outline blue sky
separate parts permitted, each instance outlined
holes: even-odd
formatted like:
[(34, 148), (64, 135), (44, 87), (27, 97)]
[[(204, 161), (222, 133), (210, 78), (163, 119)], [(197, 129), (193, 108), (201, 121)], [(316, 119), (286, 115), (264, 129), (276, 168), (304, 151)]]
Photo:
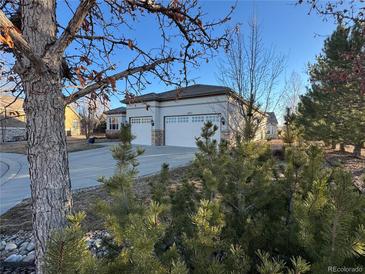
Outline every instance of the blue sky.
[[(262, 38), (266, 46), (274, 46), (277, 52), (287, 56), (286, 64), (281, 83), (277, 88), (281, 90), (286, 75), (288, 78), (293, 70), (301, 74), (304, 81), (307, 79), (306, 72), (306, 67), (309, 62), (314, 62), (316, 54), (319, 54), (322, 48), (324, 39), (330, 35), (335, 27), (334, 21), (330, 19), (326, 21), (315, 13), (308, 15), (308, 6), (302, 5), (297, 6), (294, 1), (279, 1), (275, 0), (267, 1), (246, 1), (240, 0), (238, 3), (230, 24), (243, 23), (241, 30), (244, 34), (247, 29), (247, 22), (251, 17), (254, 12), (260, 24)], [(208, 84), (220, 84), (217, 79), (216, 75), (217, 71), (217, 63), (225, 56), (221, 52), (216, 58), (207, 64), (203, 62), (198, 70), (190, 70), (190, 75), (197, 83)], [(234, 3), (233, 1), (223, 0), (200, 1), (203, 9), (207, 14), (207, 18), (218, 18), (224, 15)], [(133, 30), (141, 33), (145, 40), (151, 43), (157, 42), (160, 38), (155, 36), (154, 31), (147, 31), (142, 24)], [(145, 92), (159, 92), (171, 89), (158, 81), (154, 80)], [(119, 97), (113, 96), (111, 99), (111, 108), (120, 106)], [(114, 57), (118, 60), (118, 55)], [(279, 110), (277, 115), (280, 116)]]
[[(277, 52), (287, 56), (285, 70), (277, 87), (278, 91), (282, 90), (285, 78), (289, 76), (294, 71), (300, 74), (303, 80), (307, 81), (306, 68), (308, 63), (313, 63), (316, 55), (320, 53), (325, 39), (332, 33), (336, 26), (334, 20), (330, 18), (326, 21), (315, 13), (308, 15), (309, 7), (305, 5), (295, 5), (296, 0), (269, 0), (265, 1), (245, 0), (239, 0), (229, 25), (233, 26), (242, 22), (241, 31), (244, 36), (248, 29), (247, 23), (254, 13), (259, 23), (262, 39), (267, 47), (274, 46)], [(121, 29), (115, 30), (128, 37), (133, 37), (143, 49), (159, 46), (161, 39), (155, 19), (146, 15), (137, 22), (133, 22), (132, 29)], [(217, 78), (218, 64), (224, 56), (223, 50), (212, 60), (208, 64), (203, 62), (199, 68), (190, 70), (189, 75), (196, 83), (216, 85), (220, 84)], [(222, 18), (236, 1), (224, 0), (199, 0), (207, 19)], [(131, 57), (129, 49), (116, 51), (111, 60), (119, 70), (125, 69)], [(57, 16), (62, 25), (66, 25), (72, 15), (61, 0), (58, 5)], [(160, 92), (172, 89), (156, 79), (148, 79), (152, 82), (144, 92)], [(122, 95), (115, 95), (111, 97), (110, 108), (121, 106)], [(124, 90), (124, 80), (118, 83), (118, 89)], [(280, 121), (282, 114), (279, 109), (274, 109)], [(69, 2), (76, 7), (80, 1)], [(71, 53), (74, 49), (71, 44)]]

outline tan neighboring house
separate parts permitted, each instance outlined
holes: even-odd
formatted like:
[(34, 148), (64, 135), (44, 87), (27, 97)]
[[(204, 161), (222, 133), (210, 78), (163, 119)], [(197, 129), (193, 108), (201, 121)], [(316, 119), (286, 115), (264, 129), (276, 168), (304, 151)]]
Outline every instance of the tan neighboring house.
[[(25, 114), (23, 108), (23, 103), (24, 101), (21, 97), (15, 100), (15, 96), (0, 95), (0, 142), (7, 142), (24, 140), (26, 139), (25, 120)], [(65, 130), (67, 136), (75, 136), (80, 135), (81, 122), (81, 118), (77, 112), (71, 107), (67, 105), (65, 112)]]

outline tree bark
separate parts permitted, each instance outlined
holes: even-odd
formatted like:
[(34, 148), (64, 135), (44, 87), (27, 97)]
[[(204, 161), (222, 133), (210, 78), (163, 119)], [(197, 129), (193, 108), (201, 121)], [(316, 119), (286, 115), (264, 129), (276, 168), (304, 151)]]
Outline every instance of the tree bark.
[[(24, 109), (26, 116), (26, 124), (28, 151), (29, 170), (31, 185), (31, 191), (33, 215), (33, 230), (36, 246), (36, 272), (40, 274), (44, 273), (44, 257), (48, 240), (53, 230), (63, 228), (66, 223), (66, 216), (71, 212), (72, 200), (64, 124), (65, 112), (61, 81), (62, 77), (61, 71), (61, 56), (51, 56), (42, 59), (46, 65), (37, 67), (23, 56), (17, 56), (16, 69), (21, 78), (25, 94)], [(47, 50), (56, 40), (56, 27), (55, 0), (33, 0), (31, 4), (25, 4), (21, 6), (22, 24), (22, 34), (29, 44), (35, 56), (39, 57), (44, 56)]]
[(64, 103), (61, 90), (57, 84), (54, 85), (46, 79), (40, 77), (35, 80), (33, 75), (32, 81), (23, 81), (24, 88), (26, 92), (24, 107), (26, 115), (28, 152), (29, 169), (31, 184), (31, 191), (33, 215), (33, 232), (36, 243), (36, 259), (37, 273), (44, 273), (44, 263), (43, 261), (46, 250), (46, 245), (50, 235), (54, 229), (58, 229), (64, 227), (66, 223), (66, 216), (70, 213), (72, 202), (71, 187), (68, 166), (68, 159), (66, 145), (66, 139), (64, 127)]

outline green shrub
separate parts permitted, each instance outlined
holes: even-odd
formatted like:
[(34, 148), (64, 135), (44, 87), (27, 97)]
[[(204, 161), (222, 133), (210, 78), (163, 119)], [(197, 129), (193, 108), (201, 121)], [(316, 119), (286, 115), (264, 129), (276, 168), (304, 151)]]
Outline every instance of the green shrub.
[[(109, 247), (109, 256), (103, 259), (93, 259), (82, 243), (82, 233), (79, 227), (73, 225), (53, 237), (47, 262), (49, 269), (76, 269), (78, 273), (129, 273), (284, 273), (292, 274), (307, 273), (326, 273), (328, 265), (358, 266), (363, 263), (365, 251), (364, 206), (364, 197), (353, 187), (351, 175), (339, 168), (329, 168), (325, 165), (323, 151), (316, 146), (290, 146), (285, 151), (284, 162), (279, 163), (272, 158), (269, 146), (241, 141), (239, 137), (233, 146), (225, 142), (218, 144), (211, 139), (217, 129), (207, 122), (197, 143), (199, 149), (188, 176), (174, 187), (170, 187), (168, 166), (163, 164), (161, 172), (151, 183), (151, 200), (148, 204), (137, 199), (132, 189), (137, 173), (138, 157), (143, 151), (133, 149), (130, 144), (132, 137), (130, 133), (124, 132), (121, 144), (113, 149), (113, 156), (117, 159), (118, 173), (108, 179), (101, 178), (102, 185), (110, 195), (112, 202), (98, 201), (98, 210), (105, 223), (105, 228), (114, 236), (114, 246)], [(71, 254), (61, 257), (59, 252), (61, 243)]]

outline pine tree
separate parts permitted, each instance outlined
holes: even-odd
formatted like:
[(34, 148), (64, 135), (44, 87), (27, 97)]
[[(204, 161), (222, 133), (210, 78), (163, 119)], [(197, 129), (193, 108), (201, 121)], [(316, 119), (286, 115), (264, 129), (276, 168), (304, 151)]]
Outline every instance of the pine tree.
[[(101, 181), (111, 200), (98, 202), (98, 210), (105, 222), (105, 228), (113, 235), (113, 242), (107, 246), (108, 256), (102, 259), (93, 258), (86, 249), (80, 222), (81, 217), (70, 218), (70, 228), (55, 234), (50, 244), (49, 269), (61, 273), (201, 273), (270, 273), (300, 274), (305, 273), (326, 273), (328, 265), (356, 266), (362, 263), (365, 254), (364, 197), (353, 187), (351, 175), (338, 168), (326, 168), (322, 149), (312, 145), (296, 144), (286, 148), (284, 161), (279, 163), (274, 160), (269, 147), (252, 142), (242, 141), (238, 136), (234, 144), (229, 145), (225, 142), (219, 144), (212, 140), (215, 129), (211, 123), (207, 123), (202, 130), (202, 135), (197, 141), (199, 148), (195, 160), (183, 180), (171, 188), (168, 166), (163, 164), (160, 174), (151, 182), (151, 200), (143, 202), (137, 199), (133, 191), (133, 184), (136, 178), (139, 152), (130, 147), (131, 134), (123, 131), (122, 143), (113, 150), (118, 163), (118, 173), (107, 179), (102, 177)], [(122, 129), (130, 132), (129, 126)], [(70, 252), (63, 256), (65, 249)]]
[(336, 265), (344, 263), (346, 259), (347, 265), (356, 265), (356, 257), (365, 255), (365, 241), (362, 224), (365, 217), (363, 210), (364, 204), (364, 199), (360, 193), (354, 188), (350, 174), (339, 169), (335, 169), (331, 177), (325, 177), (314, 182), (310, 191), (304, 201), (298, 200), (296, 206), (297, 219), (299, 226), (300, 243), (305, 249), (307, 253), (313, 262), (313, 269), (317, 272), (321, 272), (326, 271), (328, 265)]
[(76, 214), (68, 216), (68, 226), (63, 230), (54, 231), (49, 242), (49, 246), (46, 253), (45, 259), (46, 273), (73, 274), (79, 273), (80, 274), (97, 273), (96, 261), (88, 250), (84, 236), (85, 231), (82, 229), (81, 224), (85, 217), (85, 213), (81, 212)]
[(121, 143), (113, 149), (113, 156), (117, 161), (118, 173), (108, 179), (102, 178), (100, 181), (111, 197), (111, 202), (99, 201), (98, 205), (99, 211), (104, 219), (106, 228), (110, 231), (114, 238), (115, 243), (114, 250), (114, 256), (110, 260), (103, 264), (108, 273), (126, 272), (131, 273), (164, 273), (166, 270), (157, 257), (154, 251), (154, 247), (156, 243), (163, 235), (165, 228), (164, 223), (160, 221), (160, 217), (166, 208), (158, 203), (152, 200), (148, 206), (144, 206), (136, 197), (133, 191), (133, 184), (136, 178), (138, 162), (137, 157), (143, 153), (141, 149), (133, 150), (131, 143), (133, 138), (129, 125), (124, 125), (121, 131)]
[(166, 204), (169, 202), (168, 187), (170, 184), (169, 179), (170, 181), (169, 169), (169, 165), (163, 162), (159, 176), (157, 177), (150, 183), (151, 187), (151, 199), (161, 204)]
[(363, 26), (359, 25), (355, 25), (349, 28), (339, 25), (334, 33), (325, 42), (323, 53), (317, 57), (317, 63), (311, 65), (309, 71), (311, 86), (308, 93), (302, 97), (298, 107), (298, 114), (296, 118), (296, 124), (302, 127), (303, 131), (304, 137), (310, 140), (320, 140), (324, 141), (328, 144), (333, 144), (337, 143), (350, 144), (355, 146), (355, 155), (359, 155), (363, 144), (365, 140), (365, 98), (361, 92), (363, 81), (360, 77), (350, 77), (353, 73), (353, 60), (348, 56), (360, 56), (364, 54), (364, 50), (365, 38), (363, 34)]

